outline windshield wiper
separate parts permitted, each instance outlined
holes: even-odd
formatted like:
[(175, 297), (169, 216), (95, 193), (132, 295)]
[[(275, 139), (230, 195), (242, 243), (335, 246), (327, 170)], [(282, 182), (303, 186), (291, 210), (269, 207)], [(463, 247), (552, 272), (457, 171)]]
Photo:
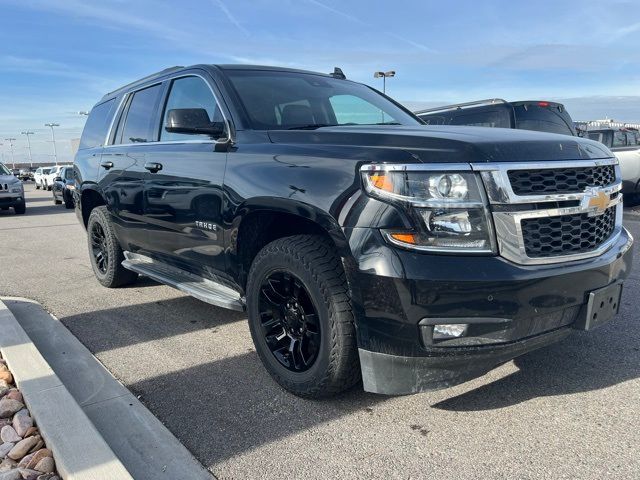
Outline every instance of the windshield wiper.
[(288, 127), (287, 130), (311, 130), (323, 127), (326, 127), (339, 126), (335, 124), (309, 124), (307, 125), (303, 125), (291, 127)]

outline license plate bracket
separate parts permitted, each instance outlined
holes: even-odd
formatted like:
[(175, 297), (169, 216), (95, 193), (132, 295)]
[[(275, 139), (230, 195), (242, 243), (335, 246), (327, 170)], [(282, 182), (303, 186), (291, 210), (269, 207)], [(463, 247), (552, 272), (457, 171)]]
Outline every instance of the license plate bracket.
[(606, 287), (596, 290), (590, 292), (587, 305), (587, 313), (583, 328), (588, 331), (597, 328), (613, 319), (618, 312), (620, 307), (620, 302), (622, 291), (622, 283), (615, 283)]

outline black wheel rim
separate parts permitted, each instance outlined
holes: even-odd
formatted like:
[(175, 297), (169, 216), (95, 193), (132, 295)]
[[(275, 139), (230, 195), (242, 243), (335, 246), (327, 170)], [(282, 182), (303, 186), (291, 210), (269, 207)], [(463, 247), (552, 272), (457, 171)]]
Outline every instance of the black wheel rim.
[(109, 258), (106, 241), (106, 238), (103, 227), (98, 223), (94, 223), (91, 230), (91, 237), (92, 253), (96, 267), (101, 274), (106, 274), (109, 263)]
[(290, 371), (301, 372), (308, 370), (315, 362), (320, 351), (321, 337), (320, 324), (317, 311), (308, 292), (301, 281), (288, 271), (275, 271), (268, 275), (261, 285), (259, 302), (261, 329), (269, 349), (278, 362)]

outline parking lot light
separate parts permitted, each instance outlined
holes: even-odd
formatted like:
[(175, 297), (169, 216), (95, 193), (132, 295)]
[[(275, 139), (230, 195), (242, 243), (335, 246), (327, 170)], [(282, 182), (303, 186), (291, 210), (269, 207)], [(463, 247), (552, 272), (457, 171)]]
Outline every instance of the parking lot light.
[(13, 141), (17, 140), (15, 139), (17, 138), (6, 138), (3, 140), (11, 142), (10, 143), (10, 147), (12, 164), (12, 168), (16, 169), (15, 168), (15, 162), (14, 158)]
[(28, 146), (29, 157), (30, 163), (30, 167), (33, 167), (32, 157), (32, 153), (30, 143), (30, 135), (32, 135), (35, 133), (31, 131), (24, 131), (20, 133), (23, 134), (27, 136)]
[(55, 140), (54, 127), (56, 127), (60, 126), (59, 124), (55, 123), (46, 123), (44, 126), (50, 127), (51, 129), (52, 136), (53, 152), (55, 164), (56, 166), (58, 165), (57, 156), (56, 145)]
[(395, 76), (396, 71), (389, 71), (385, 72), (381, 71), (376, 71), (378, 72), (374, 72), (374, 78), (383, 78), (383, 93), (386, 93), (386, 78), (390, 78)]

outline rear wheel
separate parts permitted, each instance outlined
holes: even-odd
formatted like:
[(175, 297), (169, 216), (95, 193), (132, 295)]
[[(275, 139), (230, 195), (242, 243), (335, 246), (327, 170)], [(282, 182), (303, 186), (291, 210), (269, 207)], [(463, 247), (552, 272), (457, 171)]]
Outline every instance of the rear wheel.
[(250, 329), (257, 352), (269, 373), (284, 388), (299, 396), (316, 398), (334, 395), (353, 386), (361, 377), (356, 345), (354, 318), (349, 289), (340, 259), (334, 252), (334, 247), (324, 237), (313, 235), (300, 235), (279, 239), (269, 244), (258, 253), (250, 270), (247, 288), (247, 301)]
[(124, 254), (114, 233), (107, 207), (101, 206), (92, 210), (87, 225), (89, 253), (93, 270), (96, 277), (103, 286), (110, 288), (114, 288), (130, 284), (136, 281), (138, 274), (128, 270), (123, 267)]

